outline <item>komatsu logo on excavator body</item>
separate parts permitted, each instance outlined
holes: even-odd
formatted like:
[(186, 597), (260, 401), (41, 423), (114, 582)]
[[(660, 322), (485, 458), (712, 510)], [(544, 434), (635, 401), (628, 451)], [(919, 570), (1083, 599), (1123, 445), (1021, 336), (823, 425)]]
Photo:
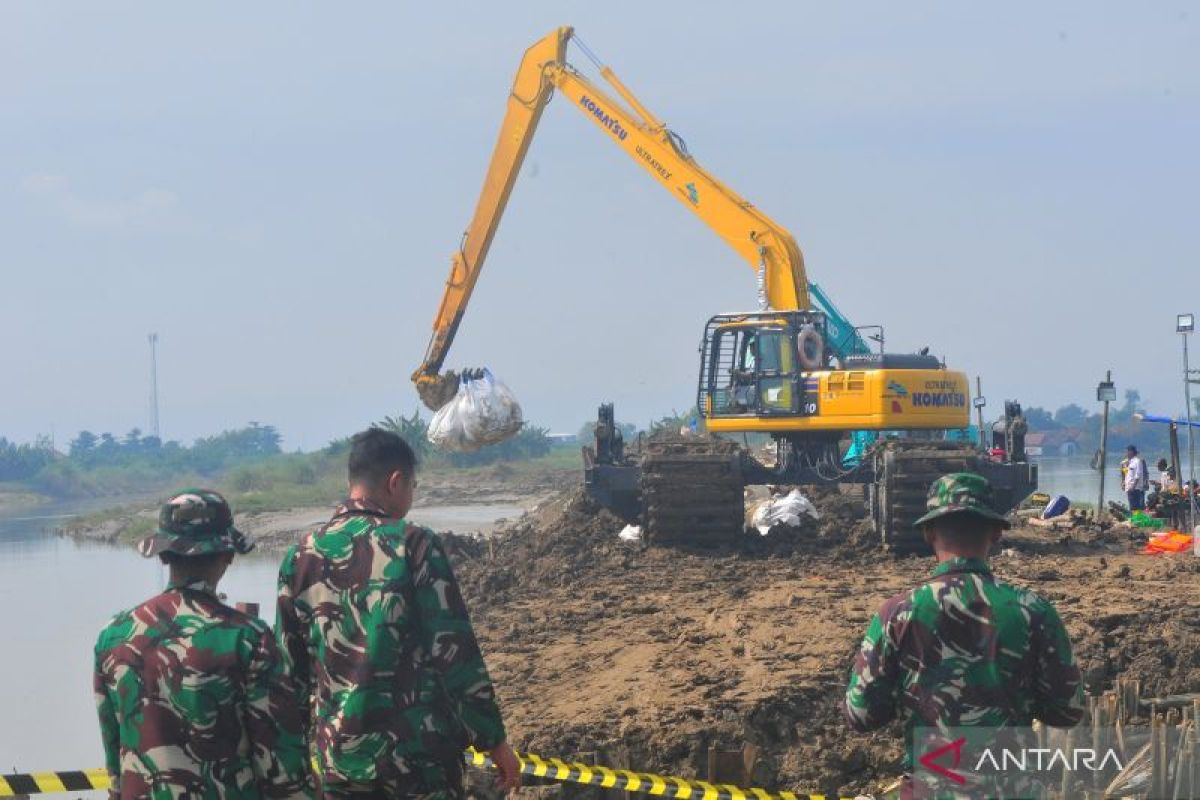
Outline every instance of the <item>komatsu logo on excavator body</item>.
[(913, 407), (963, 407), (967, 404), (964, 394), (953, 392), (913, 392), (911, 398)]
[(580, 104), (586, 109), (605, 127), (615, 136), (623, 142), (626, 138), (628, 133), (621, 125), (618, 120), (607, 113), (597, 104), (587, 96), (585, 95), (580, 98)]
[(911, 392), (912, 406), (917, 407), (963, 407), (967, 404), (965, 395), (959, 391), (958, 382), (953, 380), (933, 380), (926, 381), (923, 387), (925, 391), (915, 391)]

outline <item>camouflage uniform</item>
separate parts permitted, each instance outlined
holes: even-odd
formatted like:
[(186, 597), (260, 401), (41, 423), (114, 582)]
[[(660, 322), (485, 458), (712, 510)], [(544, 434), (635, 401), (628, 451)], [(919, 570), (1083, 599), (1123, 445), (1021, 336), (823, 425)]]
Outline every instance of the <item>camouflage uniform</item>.
[[(881, 727), (907, 708), (910, 732), (918, 727), (951, 728), (1028, 726), (1034, 718), (1053, 726), (1074, 726), (1082, 717), (1082, 684), (1066, 631), (1053, 605), (1033, 592), (997, 580), (983, 560), (956, 558), (939, 563), (928, 583), (890, 598), (872, 619), (855, 660), (844, 701), (844, 715), (851, 729), (862, 732)], [(950, 514), (973, 514), (1009, 524), (990, 508), (990, 487), (983, 477), (969, 473), (959, 473), (938, 479), (929, 490), (928, 513), (917, 522), (918, 526)]]
[(315, 746), (322, 792), (326, 797), (365, 796), (461, 795), (464, 748), (469, 745), (488, 751), (506, 739), (491, 683), (464, 604), (440, 540), (429, 531), (392, 517), (369, 503), (351, 500), (338, 508), (331, 522), (289, 550), (281, 566), (276, 631), (303, 692), (310, 695), (308, 729)]
[[(221, 603), (213, 587), (201, 580), (169, 586), (163, 593), (118, 616), (101, 632), (95, 648), (94, 686), (112, 798), (256, 798), (311, 797), (311, 788), (301, 724), (292, 684), (282, 676), (282, 660), (269, 626)], [(216, 552), (246, 552), (253, 546), (234, 528), (227, 503), (213, 491), (190, 489), (176, 496), (163, 507), (158, 530), (138, 547), (148, 557), (167, 551), (193, 555)]]

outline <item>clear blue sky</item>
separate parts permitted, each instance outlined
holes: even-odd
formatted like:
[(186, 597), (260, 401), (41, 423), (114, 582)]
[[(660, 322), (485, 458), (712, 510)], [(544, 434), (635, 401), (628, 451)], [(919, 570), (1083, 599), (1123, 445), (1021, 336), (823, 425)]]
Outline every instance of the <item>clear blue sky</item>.
[[(0, 434), (23, 441), (53, 429), (61, 443), (82, 428), (120, 433), (148, 425), (148, 331), (159, 331), (163, 435), (186, 440), (255, 419), (280, 426), (289, 447), (313, 448), (381, 417), (418, 406), (407, 377), (422, 355), (450, 257), (473, 206), (522, 48), (558, 24), (569, 24), (686, 140), (699, 161), (795, 233), (813, 276), (860, 323), (884, 323), (893, 349), (931, 348), (971, 375), (982, 374), (989, 397), (1045, 405), (1092, 401), (1095, 382), (1111, 367), (1120, 390), (1136, 385), (1156, 412), (1182, 410), (1176, 311), (1200, 311), (1200, 251), (1196, 235), (1200, 166), (1200, 15), (1183, 4), (643, 3), (86, 4), (37, 1), (0, 4), (0, 398)], [(755, 305), (753, 276), (726, 247), (566, 104), (548, 109), (449, 364), (488, 364), (515, 389), (532, 421), (572, 431), (605, 399), (636, 422), (693, 403), (698, 337), (709, 314)]]

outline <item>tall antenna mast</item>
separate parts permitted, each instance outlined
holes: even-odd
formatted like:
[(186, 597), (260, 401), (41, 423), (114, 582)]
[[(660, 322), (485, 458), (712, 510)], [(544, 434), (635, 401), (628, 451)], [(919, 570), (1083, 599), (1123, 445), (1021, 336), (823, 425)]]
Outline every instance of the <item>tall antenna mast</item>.
[(153, 332), (148, 335), (151, 357), (151, 431), (154, 437), (161, 440), (158, 397), (156, 348), (159, 334)]

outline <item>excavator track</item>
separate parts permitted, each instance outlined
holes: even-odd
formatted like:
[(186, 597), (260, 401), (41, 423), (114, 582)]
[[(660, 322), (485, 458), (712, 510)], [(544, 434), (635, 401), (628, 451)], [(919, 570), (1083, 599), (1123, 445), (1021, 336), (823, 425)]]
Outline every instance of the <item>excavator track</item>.
[(735, 443), (709, 436), (656, 436), (645, 442), (641, 465), (641, 488), (647, 541), (652, 544), (715, 547), (731, 544), (744, 531), (743, 486), (740, 449)]
[(885, 443), (874, 451), (875, 481), (871, 488), (869, 502), (874, 528), (884, 547), (899, 554), (914, 553), (927, 553), (929, 549), (920, 531), (912, 523), (925, 513), (928, 488), (939, 477), (954, 472), (977, 470), (981, 457), (979, 451), (970, 444), (962, 442), (922, 440), (893, 440)]

